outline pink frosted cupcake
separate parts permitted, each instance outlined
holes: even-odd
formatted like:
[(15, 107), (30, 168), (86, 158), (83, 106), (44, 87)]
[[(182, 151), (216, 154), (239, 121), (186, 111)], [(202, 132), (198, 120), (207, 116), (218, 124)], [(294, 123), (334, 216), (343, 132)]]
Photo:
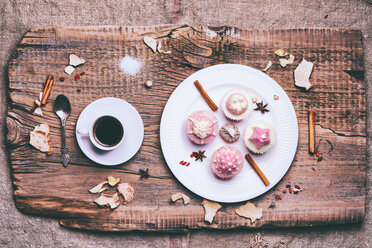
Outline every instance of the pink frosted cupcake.
[(239, 173), (243, 165), (243, 157), (240, 151), (234, 147), (230, 146), (223, 146), (214, 152), (211, 159), (211, 167), (213, 171), (216, 176), (222, 179), (228, 179), (233, 177)]
[(256, 121), (248, 126), (245, 133), (244, 137), (244, 141), (247, 148), (252, 152), (258, 154), (262, 154), (268, 151), (272, 148), (276, 141), (276, 134), (274, 128), (269, 124), (263, 121)]
[(235, 121), (239, 121), (247, 117), (248, 115), (251, 111), (248, 94), (244, 91), (239, 89), (235, 89), (226, 94), (226, 95), (223, 100), (222, 105), (222, 109), (224, 113), (227, 118)]
[(190, 140), (197, 144), (201, 144), (202, 145), (207, 144), (211, 142), (215, 139), (219, 129), (217, 120), (211, 111), (196, 111), (189, 116), (186, 122), (186, 131), (188, 136)]

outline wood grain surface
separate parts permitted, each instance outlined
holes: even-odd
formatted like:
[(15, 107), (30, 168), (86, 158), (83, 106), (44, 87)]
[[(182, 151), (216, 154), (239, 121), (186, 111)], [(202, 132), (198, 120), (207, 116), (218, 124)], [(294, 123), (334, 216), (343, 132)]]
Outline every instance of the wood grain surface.
[[(302, 226), (362, 222), (365, 213), (366, 181), (366, 85), (364, 79), (362, 36), (360, 31), (332, 29), (250, 30), (226, 27), (191, 27), (181, 26), (137, 27), (109, 26), (65, 27), (34, 28), (25, 34), (9, 64), (9, 103), (7, 117), (7, 145), (14, 189), (14, 199), (19, 210), (26, 213), (58, 218), (62, 226), (90, 230), (125, 231), (135, 230), (158, 231), (185, 231), (199, 228), (228, 229), (244, 227)], [(211, 65), (223, 63), (238, 63), (262, 70), (270, 59), (274, 64), (266, 73), (283, 87), (293, 103), (299, 122), (299, 143), (296, 156), (289, 171), (280, 183), (267, 193), (251, 201), (263, 209), (263, 217), (252, 224), (250, 220), (237, 216), (233, 210), (244, 203), (225, 204), (217, 214), (213, 225), (209, 225), (203, 221), (202, 199), (185, 189), (174, 177), (168, 168), (162, 155), (159, 139), (159, 124), (163, 108), (172, 91), (188, 76), (200, 69)], [(97, 99), (108, 96), (121, 98), (132, 104), (139, 112), (144, 122), (145, 136), (141, 150), (127, 163), (113, 167), (104, 167), (92, 162), (81, 152), (74, 135), (77, 118), (86, 105)], [(110, 175), (120, 177), (122, 181), (131, 183), (135, 189), (135, 199), (127, 205), (121, 205), (117, 209), (99, 208), (92, 202), (97, 196), (87, 191)], [(72, 113), (67, 122), (67, 139), (71, 158), (69, 166), (65, 169), (60, 162), (61, 132), (59, 119), (51, 110), (57, 94), (65, 94), (71, 101)], [(50, 157), (29, 146), (29, 133), (39, 122), (50, 125), (54, 152)], [(303, 57), (315, 64), (311, 79), (313, 86), (308, 92), (294, 86), (293, 72)], [(44, 117), (38, 117), (30, 113), (48, 74), (55, 76), (50, 102), (43, 108)], [(316, 113), (316, 142), (322, 161), (308, 153), (308, 111), (311, 107)], [(117, 66), (124, 55), (135, 56), (143, 65), (141, 71), (135, 76), (124, 75)], [(68, 63), (68, 54), (78, 52), (87, 62), (68, 77), (63, 71)], [(153, 53), (142, 41), (144, 35), (153, 37), (162, 42), (163, 49), (173, 51), (169, 54)], [(297, 57), (294, 63), (283, 69), (272, 51), (281, 48)], [(191, 197), (191, 203), (185, 206), (180, 202), (170, 203), (169, 197), (175, 192), (183, 192)], [(300, 185), (303, 191), (297, 194), (281, 193), (287, 184)], [(139, 169), (149, 168), (150, 179), (140, 179)], [(74, 81), (74, 74), (83, 71), (87, 72), (80, 80)], [(155, 84), (149, 89), (142, 84), (150, 79)], [(61, 76), (65, 77), (64, 83), (57, 80)]]

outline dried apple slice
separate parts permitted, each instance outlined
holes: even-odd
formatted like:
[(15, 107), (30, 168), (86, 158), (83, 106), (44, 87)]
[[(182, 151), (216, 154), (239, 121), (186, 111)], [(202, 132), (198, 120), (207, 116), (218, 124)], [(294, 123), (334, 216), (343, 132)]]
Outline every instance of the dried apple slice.
[(120, 205), (119, 198), (119, 197), (118, 193), (113, 194), (113, 195), (105, 193), (102, 193), (101, 196), (94, 200), (95, 203), (100, 206), (110, 206), (111, 209), (114, 209)]
[(114, 177), (110, 176), (107, 178), (107, 180), (110, 186), (114, 186), (120, 182), (120, 178), (115, 179)]
[(33, 114), (37, 115), (38, 116), (43, 117), (43, 115), (42, 111), (40, 107), (36, 107), (34, 111), (33, 110)]
[(280, 57), (284, 57), (285, 56), (289, 54), (283, 51), (285, 50), (281, 49), (279, 49), (273, 52)]
[(249, 218), (250, 219), (253, 224), (256, 220), (261, 219), (262, 215), (263, 208), (259, 208), (257, 207), (252, 203), (249, 202), (249, 201), (244, 205), (240, 206), (239, 208), (235, 209), (236, 214), (240, 216), (241, 217)]
[(69, 75), (73, 74), (72, 73), (75, 69), (73, 66), (69, 65), (64, 69), (65, 73), (67, 73)]
[(144, 36), (143, 40), (146, 45), (150, 48), (151, 48), (154, 53), (156, 52), (157, 48), (157, 41), (153, 38), (148, 36)]
[(72, 52), (69, 56), (69, 65), (76, 67), (77, 66), (81, 65), (85, 63), (85, 61), (82, 57), (77, 54), (73, 53)]
[(266, 66), (263, 70), (263, 72), (266, 72), (272, 65), (272, 61), (269, 61)]
[(104, 188), (104, 190), (102, 190), (103, 186), (107, 183), (109, 182), (107, 181), (103, 181), (105, 182), (102, 182), (91, 189), (90, 188), (89, 192), (94, 194), (95, 193), (99, 193), (107, 189), (108, 188)]
[(289, 59), (283, 58), (279, 59), (280, 64), (283, 68), (286, 67), (287, 64), (292, 64), (294, 61), (295, 57), (291, 54), (289, 55)]
[(128, 183), (121, 183), (117, 185), (117, 189), (120, 195), (121, 194), (124, 198), (123, 204), (125, 204), (133, 200), (134, 196), (134, 189), (132, 185)]
[(309, 80), (309, 78), (312, 72), (313, 67), (313, 63), (309, 62), (304, 59), (302, 61), (295, 70), (294, 73), (295, 84), (296, 86), (305, 88), (307, 90), (312, 86)]
[(30, 141), (29, 143), (37, 149), (49, 155), (52, 153), (53, 149), (50, 141), (49, 130), (49, 126), (46, 124), (40, 124), (35, 127), (33, 131), (30, 132)]
[(210, 223), (212, 223), (215, 216), (218, 210), (222, 208), (223, 207), (219, 204), (215, 202), (214, 202), (204, 199), (202, 203), (202, 204), (204, 208), (204, 213), (205, 215), (204, 220)]
[(183, 200), (184, 205), (186, 205), (190, 203), (190, 197), (189, 197), (186, 195), (182, 193), (178, 192), (178, 193), (173, 194), (171, 197), (172, 202), (174, 202), (180, 199), (184, 199)]

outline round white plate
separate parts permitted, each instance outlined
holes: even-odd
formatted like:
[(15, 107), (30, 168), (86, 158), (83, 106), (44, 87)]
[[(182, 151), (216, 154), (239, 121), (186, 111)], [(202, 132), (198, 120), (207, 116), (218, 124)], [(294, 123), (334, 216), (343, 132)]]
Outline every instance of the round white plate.
[(76, 125), (76, 130), (84, 129), (89, 129), (97, 118), (103, 114), (112, 115), (119, 119), (124, 125), (124, 141), (116, 149), (109, 151), (104, 151), (97, 148), (92, 144), (89, 138), (89, 135), (84, 135), (80, 134), (76, 131), (76, 137), (78, 144), (85, 155), (93, 161), (99, 164), (110, 166), (121, 164), (127, 161), (135, 155), (141, 146), (144, 135), (144, 129), (141, 117), (135, 108), (127, 102), (121, 99), (109, 97), (99, 99), (91, 103), (81, 112)]
[[(245, 201), (256, 197), (266, 192), (282, 179), (289, 168), (296, 152), (298, 140), (298, 126), (296, 114), (290, 100), (282, 88), (271, 78), (264, 73), (247, 66), (234, 64), (224, 64), (209, 67), (196, 72), (184, 80), (174, 91), (170, 97), (163, 111), (160, 128), (160, 138), (162, 150), (166, 161), (170, 169), (178, 180), (187, 188), (196, 194), (210, 200), (227, 203)], [(210, 157), (217, 148), (227, 145), (218, 134), (214, 141), (204, 146), (194, 144), (188, 139), (185, 129), (185, 123), (188, 116), (196, 110), (211, 110), (193, 84), (194, 80), (198, 80), (215, 103), (219, 106), (219, 110), (214, 112), (220, 127), (229, 121), (224, 116), (221, 109), (221, 102), (225, 94), (235, 88), (244, 89), (251, 96), (268, 103), (267, 108), (271, 111), (263, 114), (259, 111), (252, 111), (247, 118), (239, 122), (235, 122), (241, 134), (239, 140), (231, 145), (239, 149), (243, 155), (249, 152), (244, 145), (243, 138), (246, 126), (250, 123), (259, 120), (264, 120), (274, 125), (277, 136), (277, 142), (271, 150), (262, 155), (251, 155), (271, 183), (266, 187), (246, 160), (240, 173), (232, 179), (225, 180), (219, 179), (214, 175), (210, 167)], [(190, 157), (191, 153), (200, 150), (204, 150), (207, 157), (203, 162), (197, 161)], [(186, 167), (179, 164), (180, 160), (190, 161), (190, 166)], [(274, 93), (279, 96), (279, 100), (273, 100)]]

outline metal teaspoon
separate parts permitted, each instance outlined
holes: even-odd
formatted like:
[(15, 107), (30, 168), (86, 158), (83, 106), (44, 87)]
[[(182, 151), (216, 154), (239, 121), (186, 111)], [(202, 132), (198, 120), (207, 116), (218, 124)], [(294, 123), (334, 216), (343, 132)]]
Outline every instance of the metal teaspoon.
[(66, 142), (66, 136), (65, 131), (66, 121), (71, 112), (71, 107), (70, 103), (68, 99), (65, 95), (61, 94), (62, 95), (58, 95), (55, 101), (54, 106), (54, 110), (57, 115), (61, 120), (62, 129), (61, 132), (62, 142), (61, 153), (62, 153), (61, 157), (61, 161), (64, 167), (67, 167), (70, 157), (68, 154), (68, 150)]

